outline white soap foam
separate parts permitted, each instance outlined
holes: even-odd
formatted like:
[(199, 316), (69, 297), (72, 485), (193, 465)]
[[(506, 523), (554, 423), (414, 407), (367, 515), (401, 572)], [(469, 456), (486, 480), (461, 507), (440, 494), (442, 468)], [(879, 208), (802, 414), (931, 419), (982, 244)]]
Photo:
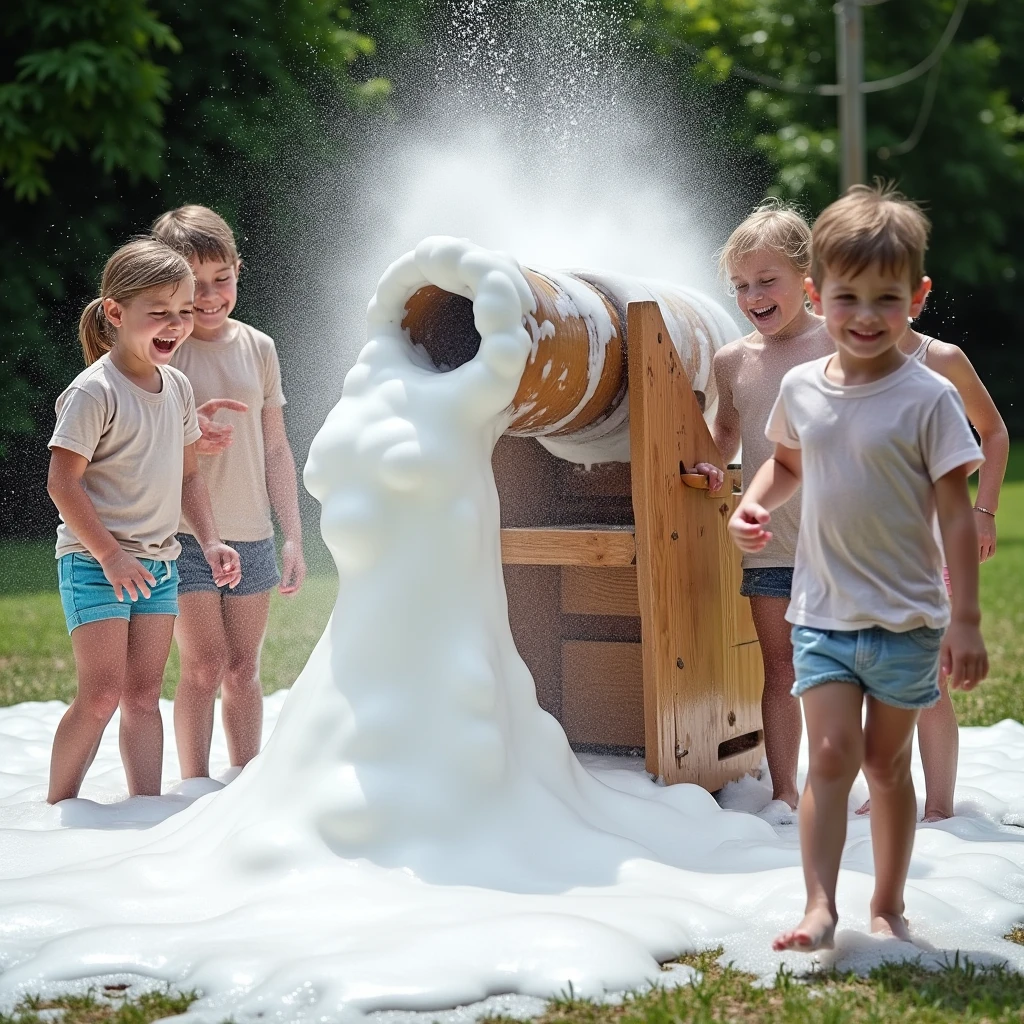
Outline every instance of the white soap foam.
[[(568, 990), (597, 997), (659, 980), (664, 959), (721, 943), (737, 966), (770, 976), (780, 962), (806, 967), (807, 958), (770, 952), (770, 937), (800, 914), (803, 892), (794, 828), (746, 813), (767, 803), (764, 785), (749, 779), (723, 792), (724, 809), (699, 787), (655, 785), (633, 762), (597, 761), (590, 772), (574, 756), (558, 723), (542, 710), (510, 634), (500, 559), (497, 497), (489, 460), (531, 346), (522, 322), (533, 301), (515, 262), (453, 239), (429, 239), (387, 271), (368, 310), (369, 338), (311, 452), (305, 480), (323, 505), (322, 531), (340, 572), (339, 596), (324, 634), (290, 694), (267, 700), (269, 738), (262, 753), (222, 790), (214, 783), (173, 785), (167, 796), (112, 803), (124, 791), (110, 729), (81, 799), (50, 809), (41, 802), (48, 750), (61, 705), (21, 705), (0, 714), (0, 999), (97, 979), (164, 982), (205, 993), (188, 1020), (342, 1021), (360, 1012), (438, 1010), (511, 993), (540, 999)], [(1024, 916), (1024, 832), (999, 822), (1024, 814), (1024, 725), (1006, 722), (987, 730), (965, 730), (962, 760), (971, 816), (919, 830), (907, 906), (918, 936), (940, 951), (956, 949), (1024, 967), (1024, 950), (999, 938)], [(425, 368), (399, 328), (405, 299), (426, 281), (472, 298), (482, 345), (476, 358), (447, 374)], [(853, 821), (838, 895), (843, 931), (823, 963), (854, 967), (922, 953), (919, 948), (863, 937), (872, 874), (866, 821)]]

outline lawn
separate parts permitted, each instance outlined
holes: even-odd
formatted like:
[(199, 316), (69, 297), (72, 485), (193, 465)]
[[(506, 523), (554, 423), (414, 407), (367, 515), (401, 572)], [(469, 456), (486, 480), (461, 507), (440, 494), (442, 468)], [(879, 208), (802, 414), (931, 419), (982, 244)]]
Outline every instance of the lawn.
[[(56, 571), (52, 543), (48, 542), (0, 542), (0, 706), (27, 701), (58, 699), (68, 702), (75, 693), (75, 672), (71, 645), (64, 621), (56, 585)], [(328, 555), (318, 537), (306, 543), (311, 572), (301, 592), (291, 599), (272, 594), (270, 618), (261, 662), (261, 679), (266, 694), (292, 684), (322, 633), (337, 594), (337, 579)], [(172, 698), (177, 684), (179, 669), (177, 650), (173, 647), (165, 674), (164, 696)]]
[[(0, 706), (31, 700), (70, 700), (75, 690), (74, 663), (57, 592), (52, 544), (48, 542), (0, 542)], [(953, 694), (962, 725), (988, 725), (1008, 717), (1024, 722), (1024, 513), (1024, 443), (1014, 445), (999, 513), (999, 545), (996, 557), (982, 567), (983, 624), (992, 664), (990, 679), (971, 694)], [(306, 542), (311, 574), (300, 594), (287, 600), (274, 593), (262, 662), (261, 677), (265, 693), (292, 685), (327, 623), (336, 593), (337, 579), (327, 553), (318, 536)], [(172, 697), (178, 677), (178, 656), (173, 649), (165, 676), (164, 696)]]

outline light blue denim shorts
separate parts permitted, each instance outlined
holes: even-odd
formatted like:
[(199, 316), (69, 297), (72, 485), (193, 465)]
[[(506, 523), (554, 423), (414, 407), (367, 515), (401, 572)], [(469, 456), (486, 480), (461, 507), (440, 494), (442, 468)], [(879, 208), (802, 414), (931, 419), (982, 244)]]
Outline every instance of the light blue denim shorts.
[(750, 568), (743, 570), (740, 592), (743, 597), (766, 597), (790, 599), (794, 572), (793, 567), (774, 567)]
[(861, 687), (866, 693), (882, 703), (902, 709), (921, 709), (933, 706), (939, 701), (938, 672), (943, 630), (921, 627), (905, 632), (895, 632), (876, 627), (854, 631), (822, 630), (798, 625), (793, 627), (791, 634), (796, 681), (791, 692), (793, 696), (800, 697), (816, 686), (831, 682), (847, 682)]
[(151, 595), (148, 599), (140, 593), (137, 601), (133, 602), (127, 592), (122, 589), (124, 600), (119, 602), (98, 561), (83, 553), (74, 552), (60, 557), (57, 563), (60, 594), (69, 634), (78, 626), (99, 620), (117, 618), (129, 620), (137, 614), (178, 614), (177, 590), (178, 584), (178, 572), (174, 561), (165, 562), (142, 558), (137, 560), (157, 579), (157, 584), (150, 587)]

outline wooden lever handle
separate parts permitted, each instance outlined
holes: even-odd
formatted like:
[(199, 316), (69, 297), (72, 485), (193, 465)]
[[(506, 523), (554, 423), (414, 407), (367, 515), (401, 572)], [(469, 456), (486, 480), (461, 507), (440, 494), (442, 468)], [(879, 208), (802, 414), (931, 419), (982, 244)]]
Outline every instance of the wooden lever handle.
[(682, 482), (687, 486), (696, 489), (702, 489), (707, 490), (709, 486), (708, 478), (702, 474), (694, 473), (686, 473), (681, 475)]

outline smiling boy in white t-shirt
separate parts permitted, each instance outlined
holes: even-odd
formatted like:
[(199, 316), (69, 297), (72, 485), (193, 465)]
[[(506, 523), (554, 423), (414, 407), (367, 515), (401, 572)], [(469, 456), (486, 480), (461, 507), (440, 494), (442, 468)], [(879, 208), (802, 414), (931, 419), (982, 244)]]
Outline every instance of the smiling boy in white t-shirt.
[[(796, 680), (792, 693), (802, 699), (811, 760), (800, 808), (800, 834), (807, 898), (804, 920), (775, 939), (774, 948), (807, 951), (832, 947), (837, 920), (835, 892), (846, 829), (848, 795), (857, 773), (863, 767), (872, 801), (871, 828), (876, 880), (870, 911), (872, 931), (910, 941), (903, 897), (915, 830), (916, 800), (910, 770), (912, 739), (918, 713), (938, 701), (937, 668), (949, 677), (952, 688), (971, 689), (989, 669), (980, 627), (976, 528), (966, 478), (983, 461), (954, 386), (900, 351), (899, 344), (931, 287), (922, 269), (929, 224), (919, 208), (892, 191), (857, 185), (823, 212), (814, 226), (808, 292), (838, 351), (787, 372), (765, 431), (776, 451), (754, 478), (729, 524), (735, 541), (744, 552), (760, 551), (770, 538), (769, 515), (802, 485), (801, 522), (790, 607)], [(952, 612), (942, 582), (942, 558), (931, 529), (937, 513), (952, 586)]]

